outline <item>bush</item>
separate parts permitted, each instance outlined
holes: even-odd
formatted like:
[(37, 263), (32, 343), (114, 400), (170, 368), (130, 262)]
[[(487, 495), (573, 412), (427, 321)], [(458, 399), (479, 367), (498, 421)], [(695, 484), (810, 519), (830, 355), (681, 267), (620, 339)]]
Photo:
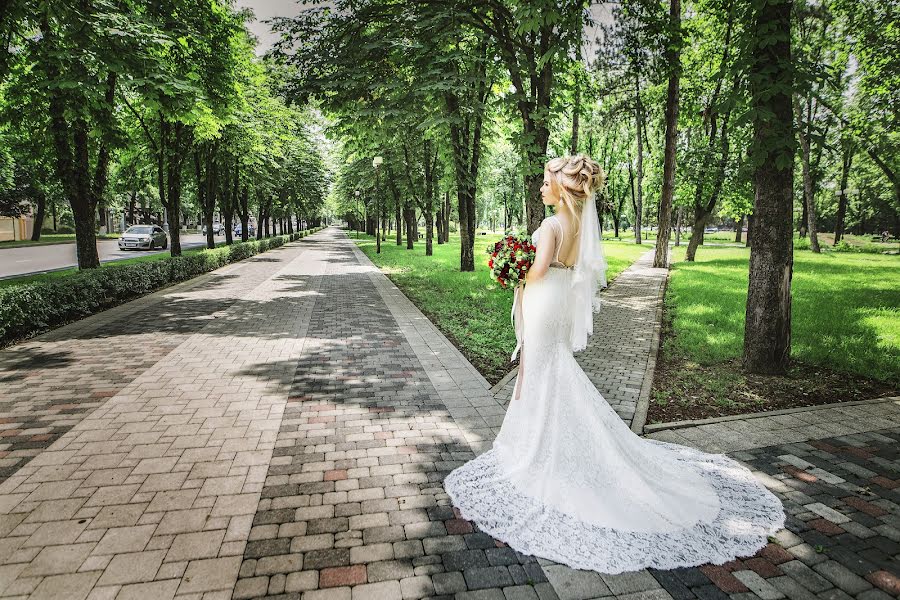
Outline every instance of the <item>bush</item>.
[(117, 265), (113, 263), (99, 268), (74, 272), (70, 275), (0, 288), (0, 346), (11, 342), (95, 313), (151, 292), (172, 283), (186, 280), (214, 270), (232, 262), (243, 260), (266, 250), (284, 245), (290, 238), (299, 239), (300, 234), (251, 241), (155, 260)]
[(837, 252), (858, 252), (859, 249), (851, 245), (844, 240), (840, 240), (837, 244), (833, 246), (833, 250)]
[(54, 233), (52, 230), (48, 233), (67, 234), (74, 234), (75, 232), (74, 227), (67, 226), (63, 224), (62, 226), (58, 226), (57, 230)]

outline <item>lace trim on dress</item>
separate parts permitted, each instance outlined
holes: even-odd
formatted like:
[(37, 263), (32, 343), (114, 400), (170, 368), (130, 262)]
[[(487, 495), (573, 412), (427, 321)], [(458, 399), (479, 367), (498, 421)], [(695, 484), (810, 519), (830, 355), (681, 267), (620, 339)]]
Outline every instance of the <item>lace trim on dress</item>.
[(586, 523), (526, 495), (504, 477), (495, 448), (491, 449), (448, 475), (444, 483), (444, 488), (464, 519), (476, 522), (482, 530), (526, 555), (538, 555), (572, 567), (614, 574), (647, 568), (668, 569), (712, 563), (719, 566), (740, 556), (751, 556), (768, 543), (768, 537), (784, 527), (785, 515), (780, 501), (757, 482), (750, 471), (725, 455), (709, 454), (684, 446), (644, 438), (645, 442), (663, 447), (672, 452), (679, 462), (688, 463), (699, 470), (715, 491), (721, 502), (718, 515), (710, 522), (698, 522), (689, 528), (667, 533), (639, 532), (622, 530)]

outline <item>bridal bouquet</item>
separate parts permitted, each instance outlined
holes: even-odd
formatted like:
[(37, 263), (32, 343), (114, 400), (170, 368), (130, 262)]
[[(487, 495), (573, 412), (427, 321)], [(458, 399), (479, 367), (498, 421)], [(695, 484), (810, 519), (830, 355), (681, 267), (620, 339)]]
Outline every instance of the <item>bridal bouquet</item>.
[(491, 270), (491, 277), (506, 289), (515, 288), (519, 282), (524, 281), (528, 270), (534, 262), (536, 249), (528, 235), (520, 236), (509, 234), (494, 244), (487, 246), (487, 253), (491, 256), (487, 264)]

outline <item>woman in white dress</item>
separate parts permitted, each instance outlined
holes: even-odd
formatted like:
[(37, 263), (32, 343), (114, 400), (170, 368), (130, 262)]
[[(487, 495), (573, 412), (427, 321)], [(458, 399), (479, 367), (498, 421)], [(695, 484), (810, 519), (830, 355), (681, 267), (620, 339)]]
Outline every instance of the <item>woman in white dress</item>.
[(667, 569), (712, 563), (722, 564), (740, 556), (754, 555), (785, 522), (781, 501), (757, 482), (747, 468), (722, 454), (709, 454), (684, 446), (638, 437), (616, 414), (577, 363), (572, 353), (584, 348), (593, 328), (593, 312), (599, 308), (598, 286), (606, 286), (599, 224), (593, 194), (605, 182), (601, 167), (590, 158), (581, 155), (548, 161), (541, 190), (544, 203), (555, 207), (555, 215), (545, 219), (533, 236), (537, 258), (515, 303), (516, 327), (522, 350), (517, 384), (493, 448), (454, 470), (445, 478), (445, 488), (464, 519), (474, 521), (482, 530), (524, 554), (539, 556), (573, 567), (613, 574), (647, 568)]

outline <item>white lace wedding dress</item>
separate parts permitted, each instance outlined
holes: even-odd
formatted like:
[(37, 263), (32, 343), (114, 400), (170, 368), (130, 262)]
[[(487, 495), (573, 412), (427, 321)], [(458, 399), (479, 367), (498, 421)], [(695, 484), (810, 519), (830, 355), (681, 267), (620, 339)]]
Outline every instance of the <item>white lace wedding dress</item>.
[[(724, 563), (740, 556), (750, 556), (767, 543), (767, 537), (783, 527), (785, 517), (780, 500), (757, 482), (747, 468), (722, 454), (708, 454), (680, 445), (642, 438), (632, 432), (593, 385), (574, 358), (569, 334), (571, 314), (569, 296), (571, 269), (559, 262), (555, 260), (544, 278), (526, 285), (522, 299), (523, 333), (520, 397), (511, 399), (502, 426), (491, 449), (449, 473), (443, 485), (463, 518), (475, 522), (482, 530), (524, 554), (542, 557), (577, 568), (612, 574), (652, 567), (660, 569)], [(539, 231), (532, 238), (539, 245)], [(553, 225), (561, 233), (559, 222)]]

